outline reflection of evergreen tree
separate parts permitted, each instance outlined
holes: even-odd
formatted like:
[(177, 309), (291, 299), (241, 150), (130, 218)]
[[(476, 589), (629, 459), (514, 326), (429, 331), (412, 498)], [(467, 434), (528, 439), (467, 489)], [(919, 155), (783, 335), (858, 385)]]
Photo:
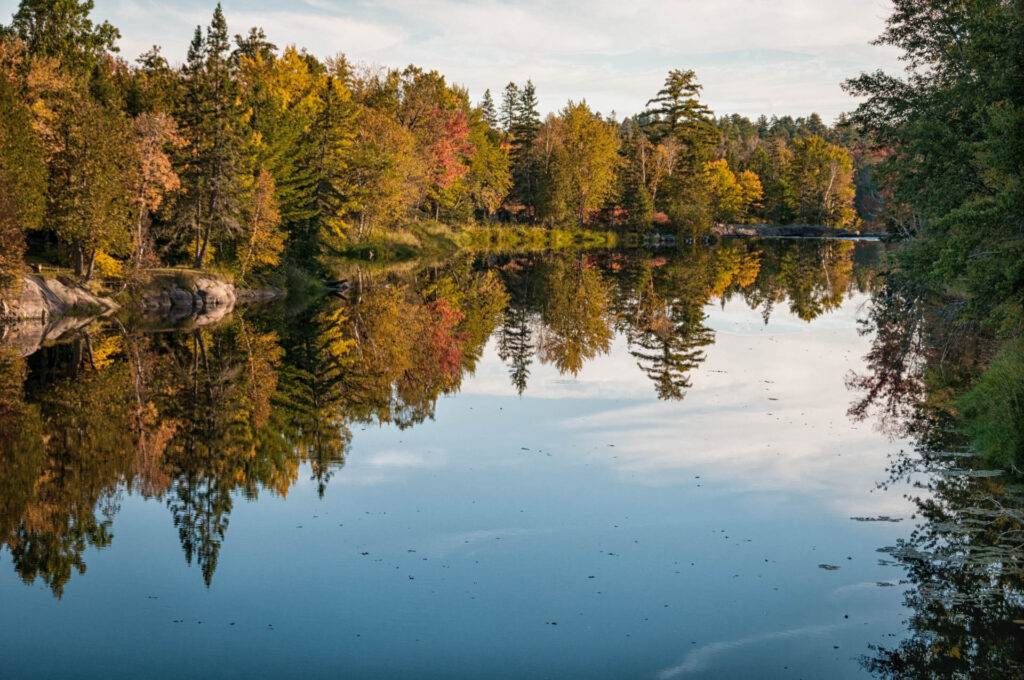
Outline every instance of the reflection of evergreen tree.
[(503, 324), (499, 333), (498, 354), (501, 359), (509, 365), (509, 373), (512, 384), (516, 387), (517, 393), (522, 395), (526, 389), (533, 357), (533, 335), (529, 310), (524, 306), (513, 302), (507, 307)]
[(208, 586), (212, 579), (233, 503), (231, 493), (238, 488), (253, 499), (262, 486), (282, 493), (291, 482), (293, 466), (289, 457), (274, 456), (273, 434), (266, 431), (270, 400), (276, 389), (278, 347), (273, 334), (260, 334), (239, 316), (213, 331), (197, 330), (171, 337), (162, 349), (168, 358), (158, 379), (162, 394), (158, 406), (163, 417), (177, 421), (179, 426), (165, 453), (165, 462), (174, 475), (167, 503), (189, 564), (195, 559)]
[(537, 284), (536, 269), (532, 259), (521, 258), (503, 271), (506, 288), (510, 295), (510, 300), (504, 310), (502, 323), (498, 331), (497, 346), (499, 358), (508, 365), (510, 379), (518, 394), (522, 395), (526, 389), (533, 359), (535, 342), (533, 324), (535, 298), (534, 289)]
[(280, 441), (310, 462), (321, 498), (333, 473), (344, 465), (346, 453), (351, 441), (351, 433), (344, 419), (344, 342), (341, 336), (340, 300), (324, 300), (304, 321), (284, 324), (282, 341), (286, 360), (280, 372), (278, 390), (274, 399), (273, 427), (281, 434)]
[(706, 355), (701, 348), (714, 343), (714, 333), (703, 324), (704, 316), (701, 304), (678, 301), (668, 307), (663, 322), (635, 331), (630, 340), (631, 348), (630, 352), (637, 360), (639, 366), (654, 383), (658, 398), (669, 400), (683, 398), (687, 389), (691, 387), (689, 374), (703, 363)]
[(232, 501), (229, 489), (224, 488), (225, 479), (220, 479), (206, 471), (186, 470), (177, 476), (167, 503), (172, 515), (187, 562), (191, 565), (194, 559), (201, 570), (205, 584), (209, 587), (216, 569), (220, 548), (224, 540), (232, 507)]

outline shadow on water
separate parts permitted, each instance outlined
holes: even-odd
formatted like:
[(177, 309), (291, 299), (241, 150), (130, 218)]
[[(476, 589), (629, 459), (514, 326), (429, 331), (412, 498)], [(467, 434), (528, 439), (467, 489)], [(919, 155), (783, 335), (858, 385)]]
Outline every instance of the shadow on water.
[(695, 246), (653, 256), (650, 252), (544, 253), (459, 258), (445, 264), (347, 272), (352, 286), (342, 297), (327, 296), (297, 312), (284, 305), (243, 308), (212, 323), (188, 321), (168, 327), (150, 322), (103, 319), (82, 326), (29, 354), (7, 345), (0, 355), (0, 542), (9, 549), (15, 569), (27, 584), (41, 579), (58, 598), (75, 572), (84, 572), (86, 550), (111, 545), (113, 519), (126, 493), (160, 500), (168, 508), (187, 562), (198, 565), (207, 586), (211, 585), (235, 499), (287, 494), (307, 462), (321, 497), (344, 462), (357, 424), (393, 424), (403, 429), (433, 418), (438, 397), (458, 391), (492, 337), (517, 392), (527, 393), (533, 363), (549, 364), (570, 377), (608, 349), (616, 332), (626, 336), (629, 351), (661, 400), (683, 400), (715, 334), (706, 324), (706, 306), (739, 297), (766, 320), (782, 304), (807, 321), (836, 308), (852, 290), (873, 290), (881, 246), (837, 241), (727, 241), (713, 247)]

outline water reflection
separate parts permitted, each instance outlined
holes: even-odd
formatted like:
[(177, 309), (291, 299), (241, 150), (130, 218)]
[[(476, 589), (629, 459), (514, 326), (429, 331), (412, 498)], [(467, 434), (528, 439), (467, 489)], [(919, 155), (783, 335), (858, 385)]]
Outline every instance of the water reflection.
[(197, 565), (207, 586), (212, 583), (235, 499), (268, 493), (285, 497), (308, 461), (320, 495), (345, 461), (357, 425), (390, 423), (406, 429), (433, 417), (439, 396), (457, 392), (493, 335), (516, 392), (528, 392), (534, 363), (549, 364), (570, 378), (608, 350), (618, 332), (660, 400), (683, 400), (716, 335), (708, 323), (708, 306), (739, 296), (767, 322), (776, 305), (787, 304), (795, 316), (807, 321), (837, 307), (851, 290), (871, 288), (877, 248), (856, 247), (851, 242), (770, 242), (729, 242), (670, 253), (530, 254), (457, 259), (442, 266), (345, 271), (354, 285), (343, 298), (328, 296), (297, 310), (284, 305), (238, 311), (218, 325), (163, 329), (139, 319), (104, 319), (26, 357), (9, 348), (0, 357), (0, 538), (11, 552), (15, 568), (26, 584), (41, 579), (59, 598), (74, 572), (84, 572), (86, 549), (107, 547), (113, 539), (112, 520), (125, 493), (161, 500), (168, 509), (187, 562)]
[(876, 647), (862, 659), (863, 666), (879, 678), (957, 678), (988, 679), (1024, 677), (1024, 492), (1019, 471), (999, 471), (969, 452), (961, 434), (957, 432), (948, 395), (957, 392), (951, 388), (978, 370), (985, 353), (985, 337), (976, 329), (950, 328), (939, 301), (926, 299), (926, 291), (893, 277), (875, 295), (864, 327), (873, 337), (867, 372), (850, 380), (861, 396), (850, 410), (854, 418), (875, 418), (890, 433), (913, 438), (917, 446), (893, 459), (888, 484), (914, 479), (918, 490), (911, 498), (917, 509), (918, 525), (909, 536), (881, 549), (890, 563), (906, 572), (904, 600), (911, 613), (908, 623), (910, 636), (897, 645)]

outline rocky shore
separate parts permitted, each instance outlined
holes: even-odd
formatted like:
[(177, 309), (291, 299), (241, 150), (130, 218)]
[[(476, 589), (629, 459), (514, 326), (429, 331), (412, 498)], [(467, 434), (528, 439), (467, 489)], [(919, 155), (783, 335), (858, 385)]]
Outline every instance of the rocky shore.
[[(114, 312), (120, 306), (109, 298), (98, 296), (83, 287), (64, 283), (55, 278), (25, 275), (17, 298), (0, 299), (0, 343), (14, 347), (24, 355), (30, 354), (46, 342), (55, 340), (66, 333), (89, 324), (96, 318)], [(173, 324), (191, 318), (197, 327), (212, 325), (226, 318), (238, 304), (267, 301), (284, 295), (284, 291), (274, 288), (253, 290), (236, 288), (229, 282), (210, 276), (199, 275), (191, 278), (165, 279), (154, 282), (153, 289), (142, 296), (139, 305), (144, 315), (158, 318)]]
[(0, 299), (0, 319), (23, 320), (31, 319), (45, 321), (62, 317), (69, 314), (94, 316), (105, 314), (118, 309), (118, 305), (110, 299), (94, 295), (83, 287), (65, 284), (55, 278), (45, 278), (37, 276), (25, 275), (23, 279), (18, 297), (11, 299)]
[(717, 224), (712, 227), (712, 232), (715, 236), (722, 237), (782, 238), (802, 237), (811, 238), (846, 238), (861, 237), (860, 233), (843, 229), (817, 225), (777, 225), (757, 224), (747, 225), (725, 224)]

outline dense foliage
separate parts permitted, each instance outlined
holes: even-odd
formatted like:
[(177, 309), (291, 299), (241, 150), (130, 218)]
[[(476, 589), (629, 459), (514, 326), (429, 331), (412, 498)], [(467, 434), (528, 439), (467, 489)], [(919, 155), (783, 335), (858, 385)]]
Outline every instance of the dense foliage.
[(876, 302), (871, 324), (876, 333), (875, 353), (878, 366), (897, 366), (901, 369), (878, 371), (865, 382), (870, 398), (946, 412), (973, 441), (975, 447), (1003, 465), (1024, 465), (1024, 407), (1021, 402), (1022, 331), (1024, 327), (1024, 114), (1024, 3), (989, 0), (954, 2), (898, 0), (879, 43), (900, 47), (908, 69), (902, 79), (877, 71), (846, 82), (848, 90), (867, 98), (852, 117), (883, 159), (876, 168), (890, 199), (884, 212), (890, 231), (904, 235), (886, 291)]
[(700, 102), (700, 86), (693, 71), (673, 71), (642, 114), (619, 122), (592, 110), (585, 101), (570, 102), (556, 114), (540, 115), (535, 85), (508, 83), (498, 106), (488, 90), (478, 104), (434, 70), (355, 67), (343, 56), (320, 60), (296, 46), (277, 47), (257, 28), (232, 38), (219, 4), (207, 27), (197, 27), (184, 60), (177, 66), (154, 48), (130, 64), (117, 56), (118, 29), (91, 19), (92, 2), (69, 0), (22, 0), (9, 25), (0, 28), (0, 283), (16, 284), (27, 237), (30, 261), (73, 267), (76, 276), (88, 281), (95, 271), (131, 282), (145, 269), (165, 265), (212, 268), (242, 281), (281, 276), (289, 267), (316, 272), (328, 256), (403, 233), (412, 222), (440, 221), (453, 226), (489, 220), (568, 227), (595, 223), (647, 232), (653, 227), (702, 234), (713, 222), (798, 221), (846, 227), (854, 223), (851, 157), (847, 151), (821, 138), (831, 132), (815, 115), (802, 130), (769, 135), (753, 145), (737, 137)]

